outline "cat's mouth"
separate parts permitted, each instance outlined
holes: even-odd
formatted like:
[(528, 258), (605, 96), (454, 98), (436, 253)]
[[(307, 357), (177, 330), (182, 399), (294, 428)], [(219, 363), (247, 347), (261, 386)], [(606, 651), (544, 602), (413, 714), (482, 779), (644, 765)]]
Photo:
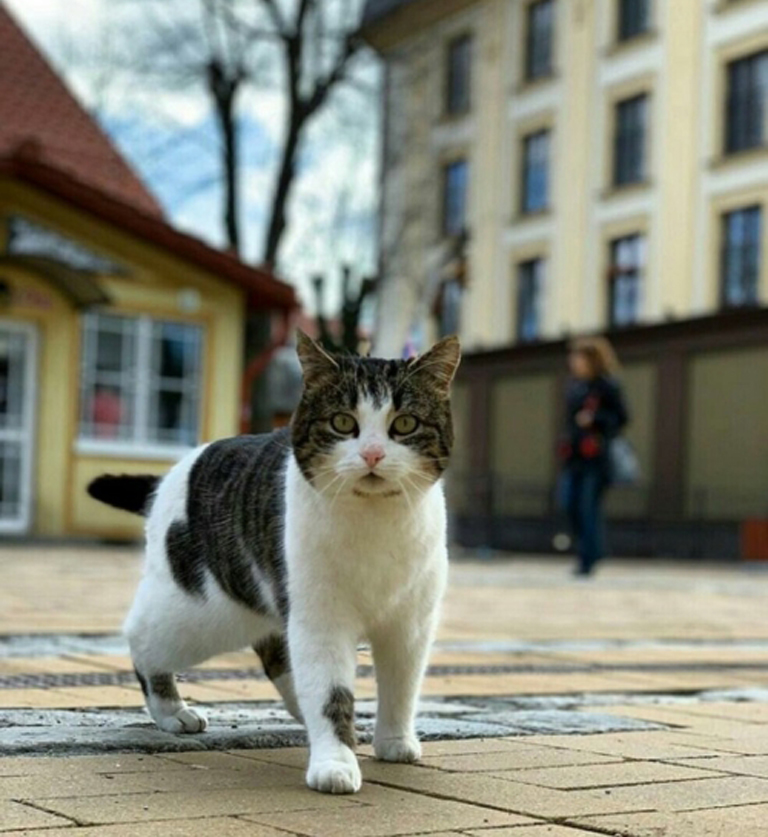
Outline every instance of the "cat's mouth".
[(401, 492), (399, 489), (392, 487), (388, 480), (372, 472), (360, 478), (353, 489), (353, 494), (362, 497), (369, 497), (373, 496), (382, 497), (391, 497), (399, 495)]

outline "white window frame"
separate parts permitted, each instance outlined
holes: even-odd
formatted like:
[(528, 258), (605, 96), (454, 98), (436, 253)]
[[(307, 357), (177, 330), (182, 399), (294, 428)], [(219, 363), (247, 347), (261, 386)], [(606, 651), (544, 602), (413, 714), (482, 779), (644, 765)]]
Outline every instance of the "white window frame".
[[(85, 338), (88, 327), (86, 318), (100, 315), (124, 317), (135, 322), (136, 359), (133, 386), (132, 424), (134, 439), (100, 439), (82, 436), (81, 420), (78, 416), (78, 435), (75, 446), (77, 453), (88, 455), (99, 455), (131, 459), (158, 460), (175, 460), (199, 444), (203, 410), (202, 395), (204, 391), (204, 359), (205, 337), (202, 325), (196, 322), (178, 321), (179, 325), (199, 328), (199, 347), (200, 357), (197, 386), (200, 394), (198, 398), (197, 437), (194, 444), (189, 445), (157, 442), (149, 438), (153, 373), (152, 366), (152, 350), (153, 332), (157, 323), (175, 322), (169, 318), (126, 314), (121, 312), (99, 311), (85, 315), (82, 321), (82, 333)], [(79, 390), (79, 399), (84, 397), (84, 385), (81, 379)], [(81, 376), (84, 360), (81, 354)]]

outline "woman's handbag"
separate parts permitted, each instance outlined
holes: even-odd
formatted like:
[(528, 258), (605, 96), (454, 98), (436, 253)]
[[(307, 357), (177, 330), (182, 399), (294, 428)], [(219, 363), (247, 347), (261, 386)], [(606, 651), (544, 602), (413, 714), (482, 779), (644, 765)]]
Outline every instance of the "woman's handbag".
[(609, 455), (613, 481), (620, 484), (636, 484), (640, 478), (640, 467), (638, 458), (634, 448), (627, 438), (621, 435), (612, 439), (609, 444)]

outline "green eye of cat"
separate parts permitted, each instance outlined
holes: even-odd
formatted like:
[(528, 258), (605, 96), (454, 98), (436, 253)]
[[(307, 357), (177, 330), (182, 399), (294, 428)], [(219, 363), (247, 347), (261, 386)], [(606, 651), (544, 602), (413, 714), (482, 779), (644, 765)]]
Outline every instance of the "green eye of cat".
[(403, 436), (408, 435), (414, 432), (418, 426), (419, 422), (413, 415), (401, 415), (396, 417), (392, 424), (391, 429), (395, 434)]
[(357, 423), (351, 415), (343, 413), (336, 413), (331, 419), (331, 425), (334, 431), (343, 435), (351, 435), (357, 428)]

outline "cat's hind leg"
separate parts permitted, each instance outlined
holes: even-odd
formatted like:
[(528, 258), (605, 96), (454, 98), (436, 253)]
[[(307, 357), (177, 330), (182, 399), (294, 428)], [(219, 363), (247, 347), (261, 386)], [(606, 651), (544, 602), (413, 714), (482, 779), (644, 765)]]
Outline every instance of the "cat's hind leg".
[(203, 732), (207, 726), (207, 719), (201, 712), (188, 706), (179, 696), (174, 673), (168, 673), (145, 675), (136, 667), (136, 674), (141, 686), (149, 712), (160, 729), (174, 734)]
[(252, 646), (260, 658), (265, 673), (272, 682), (283, 699), (286, 709), (296, 720), (303, 722), (297, 699), (290, 662), (287, 640), (284, 634), (272, 633), (257, 642)]
[(145, 577), (142, 581), (124, 627), (129, 643), (135, 671), (145, 697), (147, 709), (159, 728), (170, 733), (198, 733), (204, 731), (207, 725), (206, 717), (198, 710), (190, 707), (181, 698), (176, 685), (175, 672), (185, 670), (208, 659), (212, 654), (201, 637), (205, 623), (194, 613), (200, 606), (170, 583), (163, 583), (161, 579)]

